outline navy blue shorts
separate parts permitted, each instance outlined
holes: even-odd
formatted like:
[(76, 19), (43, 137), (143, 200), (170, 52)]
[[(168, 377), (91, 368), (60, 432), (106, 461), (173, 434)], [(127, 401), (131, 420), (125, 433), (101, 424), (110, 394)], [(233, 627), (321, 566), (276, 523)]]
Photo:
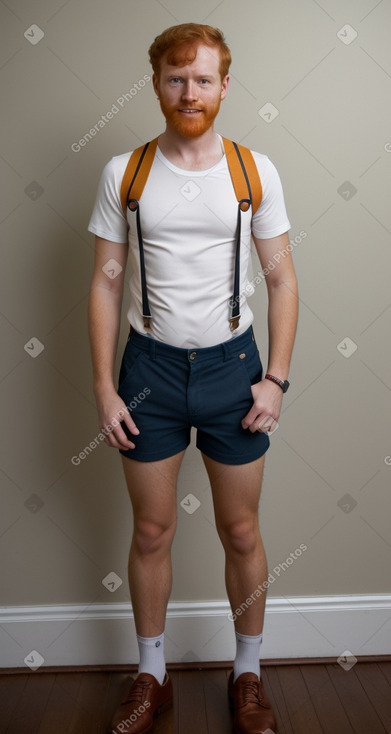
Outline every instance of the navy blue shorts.
[(164, 459), (181, 451), (189, 445), (192, 425), (197, 429), (196, 444), (199, 450), (214, 460), (227, 464), (240, 464), (253, 461), (263, 455), (270, 446), (269, 436), (265, 433), (242, 428), (241, 421), (253, 405), (251, 385), (261, 380), (263, 369), (251, 325), (242, 335), (212, 347), (187, 349), (163, 343), (130, 329), (121, 364), (117, 392), (128, 408), (140, 434), (135, 436), (131, 435), (124, 422), (120, 422), (127, 436), (135, 445), (135, 449), (119, 450), (122, 455), (141, 461), (154, 461)]

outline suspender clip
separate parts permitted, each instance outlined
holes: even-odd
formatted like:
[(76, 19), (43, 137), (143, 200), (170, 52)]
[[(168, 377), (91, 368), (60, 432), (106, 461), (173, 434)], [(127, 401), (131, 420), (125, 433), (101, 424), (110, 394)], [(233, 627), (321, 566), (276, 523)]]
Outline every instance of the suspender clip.
[(231, 332), (232, 332), (237, 329), (239, 325), (240, 315), (240, 314), (236, 316), (234, 316), (229, 319), (230, 327)]

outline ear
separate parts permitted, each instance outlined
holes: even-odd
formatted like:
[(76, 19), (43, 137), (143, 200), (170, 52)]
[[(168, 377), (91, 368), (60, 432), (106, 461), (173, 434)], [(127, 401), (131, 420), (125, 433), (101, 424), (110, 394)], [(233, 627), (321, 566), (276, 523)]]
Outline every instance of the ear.
[(229, 81), (230, 79), (229, 75), (226, 75), (222, 81), (221, 98), (221, 100), (223, 100), (227, 94)]
[(159, 97), (160, 92), (159, 91), (159, 82), (154, 72), (152, 78), (153, 86), (154, 90), (157, 96)]

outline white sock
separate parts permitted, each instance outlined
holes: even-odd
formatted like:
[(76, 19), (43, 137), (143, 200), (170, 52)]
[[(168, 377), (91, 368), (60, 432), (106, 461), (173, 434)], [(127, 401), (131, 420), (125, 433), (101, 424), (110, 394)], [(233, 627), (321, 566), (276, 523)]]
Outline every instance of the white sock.
[(262, 641), (262, 633), (257, 636), (250, 636), (239, 633), (235, 630), (236, 644), (236, 655), (234, 663), (234, 682), (241, 673), (254, 672), (260, 679), (260, 648)]
[(154, 676), (161, 685), (165, 677), (166, 670), (164, 652), (164, 631), (160, 636), (147, 638), (136, 635), (138, 643), (139, 649), (140, 660), (138, 669), (138, 673), (148, 673)]

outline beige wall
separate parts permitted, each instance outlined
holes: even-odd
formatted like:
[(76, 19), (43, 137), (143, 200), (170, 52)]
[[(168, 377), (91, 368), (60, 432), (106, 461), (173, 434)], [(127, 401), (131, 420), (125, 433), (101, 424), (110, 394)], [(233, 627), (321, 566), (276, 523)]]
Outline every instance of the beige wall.
[[(98, 434), (87, 333), (87, 302), (93, 263), (93, 237), (86, 231), (101, 170), (111, 156), (130, 150), (163, 130), (163, 121), (150, 82), (120, 108), (117, 100), (150, 72), (146, 49), (164, 27), (191, 19), (222, 27), (233, 54), (231, 85), (215, 129), (270, 157), (282, 177), (294, 244), (294, 260), (300, 287), (300, 319), (291, 372), (292, 387), (284, 398), (282, 417), (267, 456), (260, 518), (270, 569), (284, 561), (302, 542), (309, 547), (270, 588), (269, 597), (388, 593), (389, 589), (389, 523), (391, 378), (390, 373), (390, 249), (391, 209), (389, 203), (391, 154), (390, 101), (390, 3), (371, 0), (310, 2), (209, 0), (119, 1), (9, 0), (0, 4), (2, 39), (0, 47), (1, 118), (2, 138), (0, 168), (3, 183), (0, 207), (2, 260), (0, 298), (2, 436), (0, 443), (1, 492), (0, 549), (3, 558), (0, 588), (0, 605), (88, 604), (128, 600), (127, 559), (132, 527), (131, 510), (118, 453), (103, 444), (77, 466), (70, 461)], [(171, 600), (225, 600), (223, 552), (216, 533), (208, 478), (194, 444), (188, 450), (179, 478), (178, 503), (191, 492), (202, 504), (192, 515), (179, 506), (179, 525), (173, 548), (174, 583)], [(259, 284), (251, 301), (261, 357), (267, 361), (266, 286)], [(120, 111), (78, 153), (71, 149), (116, 104)], [(113, 596), (100, 582), (112, 570), (125, 581)], [(280, 113), (269, 123), (258, 112), (269, 101)], [(117, 371), (126, 337), (126, 290)], [(37, 29), (23, 35), (35, 23), (45, 34), (39, 42)], [(33, 337), (43, 343), (43, 352), (31, 347)], [(352, 41), (352, 29), (338, 33), (348, 23), (359, 35)], [(349, 357), (348, 337), (358, 347)], [(254, 254), (253, 271), (260, 269)]]

